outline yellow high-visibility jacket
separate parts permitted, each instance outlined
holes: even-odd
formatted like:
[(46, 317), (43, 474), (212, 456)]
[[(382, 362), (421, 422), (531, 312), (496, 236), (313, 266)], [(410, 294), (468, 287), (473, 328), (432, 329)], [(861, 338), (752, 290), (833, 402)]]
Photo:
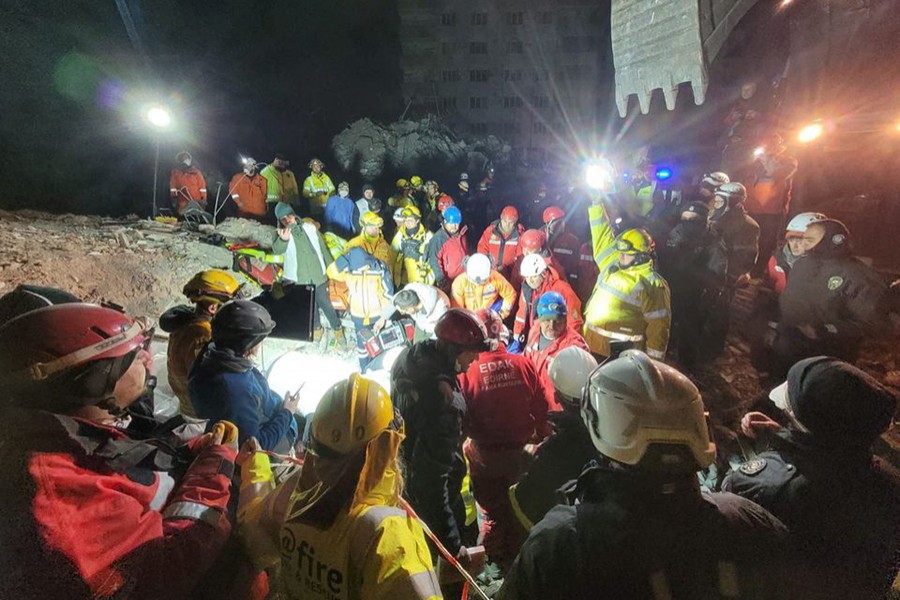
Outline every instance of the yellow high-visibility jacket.
[[(400, 442), (387, 439), (384, 432), (369, 443), (365, 465), (353, 497), (327, 528), (318, 528), (297, 517), (320, 497), (322, 490), (305, 489), (304, 479), (315, 478), (315, 474), (296, 473), (276, 487), (268, 457), (260, 452), (255, 454), (242, 465), (238, 528), (239, 533), (257, 568), (267, 568), (281, 562), (280, 577), (289, 599), (328, 598), (347, 600), (438, 600), (442, 597), (421, 525), (399, 507), (399, 470), (396, 464), (396, 446)], [(307, 464), (320, 459), (307, 456)], [(318, 485), (327, 489), (328, 483), (323, 481)], [(385, 457), (385, 451), (394, 453)]]
[(419, 229), (410, 237), (402, 227), (396, 234), (391, 245), (393, 250), (397, 253), (397, 264), (396, 269), (400, 274), (400, 284), (413, 283), (425, 283), (431, 285), (435, 284), (435, 276), (427, 260), (426, 251), (428, 244), (434, 235), (420, 224)]
[(664, 358), (668, 342), (671, 320), (670, 294), (668, 286), (664, 279), (656, 273), (652, 261), (625, 268), (619, 268), (615, 236), (604, 208), (600, 205), (590, 205), (589, 212), (594, 259), (599, 269), (599, 275), (593, 291), (584, 311), (584, 337), (594, 354), (610, 356), (609, 341), (624, 341), (633, 343), (652, 357), (660, 360)]
[(374, 240), (369, 240), (364, 233), (349, 240), (344, 247), (344, 253), (355, 247), (360, 247), (373, 257), (378, 259), (385, 263), (391, 271), (392, 281), (396, 286), (400, 276), (396, 253), (389, 243), (380, 235)]
[(503, 299), (498, 312), (503, 320), (508, 317), (516, 302), (517, 294), (511, 284), (500, 274), (496, 270), (492, 270), (488, 280), (482, 284), (478, 284), (473, 281), (463, 272), (454, 279), (451, 291), (452, 305), (475, 311), (487, 308), (491, 308), (498, 299)]
[(331, 179), (326, 173), (323, 172), (318, 175), (312, 173), (304, 180), (302, 192), (303, 196), (309, 201), (310, 211), (317, 214), (324, 212), (324, 208), (328, 198), (335, 192), (335, 187)]
[(296, 178), (293, 172), (289, 170), (279, 171), (272, 165), (268, 165), (259, 173), (267, 180), (267, 192), (266, 199), (267, 203), (272, 203), (283, 202), (297, 207), (299, 200), (299, 191)]
[(195, 318), (190, 322), (170, 333), (167, 351), (167, 374), (169, 384), (178, 399), (181, 414), (190, 417), (196, 417), (196, 413), (190, 399), (188, 387), (188, 376), (191, 368), (198, 354), (205, 344), (210, 341), (212, 332), (211, 319)]

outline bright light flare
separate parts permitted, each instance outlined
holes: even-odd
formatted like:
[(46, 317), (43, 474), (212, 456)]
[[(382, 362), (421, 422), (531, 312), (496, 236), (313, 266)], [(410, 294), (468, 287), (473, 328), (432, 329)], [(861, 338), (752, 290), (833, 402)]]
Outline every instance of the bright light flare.
[(154, 106), (147, 110), (145, 117), (150, 124), (160, 129), (164, 129), (170, 126), (172, 120), (169, 112), (165, 108), (158, 106)]
[(585, 181), (588, 186), (595, 190), (605, 190), (610, 188), (612, 184), (614, 176), (613, 170), (608, 161), (599, 161), (590, 163), (585, 168)]
[(825, 131), (824, 126), (820, 123), (813, 123), (802, 128), (798, 133), (797, 138), (799, 142), (806, 144), (814, 141), (822, 136)]
[(753, 152), (753, 156), (756, 158), (760, 158), (765, 155), (765, 148), (761, 146), (756, 148)]
[(300, 399), (297, 412), (306, 415), (313, 413), (327, 390), (336, 383), (348, 377), (351, 373), (360, 371), (355, 361), (349, 362), (334, 356), (327, 356), (293, 350), (286, 352), (274, 360), (267, 369), (267, 380), (271, 389), (282, 397), (288, 392), (293, 393), (300, 387)]
[(667, 167), (663, 167), (656, 170), (656, 178), (661, 181), (663, 181), (671, 179), (673, 175), (672, 169)]

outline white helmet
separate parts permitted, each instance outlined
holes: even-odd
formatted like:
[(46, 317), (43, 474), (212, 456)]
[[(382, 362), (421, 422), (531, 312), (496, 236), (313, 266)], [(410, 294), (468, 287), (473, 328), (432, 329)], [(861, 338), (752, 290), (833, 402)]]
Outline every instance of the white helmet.
[(548, 268), (545, 259), (538, 252), (524, 257), (520, 266), (520, 275), (523, 277), (530, 277), (540, 275)]
[(701, 178), (701, 184), (710, 188), (715, 189), (724, 184), (730, 183), (730, 178), (726, 173), (718, 171), (706, 174)]
[(571, 346), (561, 350), (552, 361), (549, 368), (549, 376), (558, 398), (573, 407), (580, 407), (583, 392), (591, 374), (598, 366), (596, 359), (587, 351), (581, 348)]
[(606, 457), (628, 465), (640, 465), (658, 472), (689, 473), (706, 467), (714, 461), (715, 447), (710, 438), (701, 396), (695, 385), (678, 371), (638, 350), (627, 350), (616, 359), (605, 364), (590, 377), (589, 397), (581, 406), (582, 416), (597, 450)]
[(476, 283), (483, 283), (487, 281), (490, 275), (491, 269), (491, 260), (486, 254), (476, 253), (467, 259), (465, 263), (465, 270), (467, 277)]
[(808, 227), (813, 224), (827, 221), (828, 219), (824, 214), (815, 212), (805, 212), (797, 215), (791, 219), (786, 228), (786, 234), (797, 233), (801, 234), (806, 232)]

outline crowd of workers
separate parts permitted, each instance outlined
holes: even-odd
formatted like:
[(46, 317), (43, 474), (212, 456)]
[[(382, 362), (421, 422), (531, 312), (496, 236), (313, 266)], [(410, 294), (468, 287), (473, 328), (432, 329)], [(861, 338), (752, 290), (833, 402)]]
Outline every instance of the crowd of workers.
[[(367, 185), (356, 202), (343, 182), (336, 187), (315, 158), (301, 189), (282, 156), (261, 172), (250, 158), (228, 190), (243, 215), (278, 223), (271, 250), (281, 257), (283, 284), (314, 287), (316, 339), (327, 329), (335, 346), (345, 345), (339, 311), (351, 318), (361, 370), (329, 388), (312, 415), (297, 415), (298, 394), (276, 395), (254, 360), (276, 324), (263, 306), (240, 296), (240, 281), (228, 271), (202, 271), (184, 286), (191, 305), (168, 310), (159, 323), (169, 334), (167, 374), (181, 413), (160, 423), (154, 416), (150, 325), (113, 307), (85, 304), (61, 290), (23, 286), (0, 299), (0, 385), (3, 389), (5, 504), (0, 582), (4, 598), (262, 598), (277, 591), (291, 598), (434, 598), (459, 596), (463, 571), (477, 576), (488, 559), (504, 576), (499, 598), (879, 598), (890, 589), (900, 550), (900, 485), (873, 461), (872, 444), (891, 424), (898, 400), (890, 389), (850, 364), (892, 306), (889, 288), (875, 271), (853, 257), (845, 225), (815, 212), (796, 215), (787, 226), (785, 246), (766, 256), (761, 231), (776, 225), (748, 216), (748, 203), (770, 193), (786, 213), (791, 185), (783, 146), (773, 137), (760, 160), (761, 177), (741, 184), (713, 171), (680, 201), (660, 197), (651, 178), (635, 172), (628, 181), (569, 203), (551, 204), (545, 194), (526, 206), (508, 204), (468, 240), (466, 216), (495, 209), (468, 196), (468, 177), (460, 177), (457, 199), (415, 176), (402, 181), (384, 205)], [(774, 384), (770, 400), (742, 417), (740, 455), (732, 455), (712, 438), (702, 398), (688, 375), (709, 367), (725, 345), (730, 297), (761, 269), (769, 271), (775, 300), (764, 308), (754, 358)], [(390, 369), (390, 390), (368, 377), (367, 337), (401, 316), (414, 321), (417, 340), (402, 351)], [(172, 175), (171, 194), (180, 214), (205, 197), (204, 182), (188, 156)], [(577, 220), (586, 216), (590, 240), (579, 240)]]

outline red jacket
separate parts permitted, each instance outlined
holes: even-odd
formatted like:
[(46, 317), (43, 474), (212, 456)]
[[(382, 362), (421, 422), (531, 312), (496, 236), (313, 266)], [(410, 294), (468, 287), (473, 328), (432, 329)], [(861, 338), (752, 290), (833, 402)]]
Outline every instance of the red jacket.
[(575, 330), (568, 328), (565, 333), (542, 350), (539, 349), (540, 327), (533, 327), (530, 332), (524, 355), (533, 362), (550, 407), (550, 411), (558, 411), (563, 409), (555, 398), (555, 391), (549, 376), (549, 368), (553, 359), (559, 352), (568, 347), (573, 346), (589, 351), (590, 349), (582, 336)]
[(82, 420), (35, 411), (4, 411), (2, 436), (9, 442), (1, 458), (5, 483), (0, 493), (5, 513), (0, 532), (5, 547), (0, 562), (0, 573), (5, 597), (16, 598), (186, 598), (221, 551), (231, 529), (225, 513), (236, 450), (223, 445), (200, 449), (184, 474), (176, 482), (177, 470), (158, 457), (169, 458), (172, 453), (146, 455), (142, 451), (155, 446), (130, 439), (125, 433)]
[(237, 213), (239, 217), (260, 218), (265, 217), (267, 212), (267, 179), (258, 174), (248, 177), (243, 171), (233, 176), (229, 186), (229, 192), (238, 209)]
[(496, 269), (508, 275), (508, 270), (515, 262), (520, 253), (519, 238), (524, 231), (524, 227), (520, 224), (508, 235), (502, 234), (499, 229), (499, 220), (495, 220), (484, 231), (477, 245), (477, 252), (490, 256)]
[(170, 176), (170, 196), (173, 207), (180, 216), (183, 213), (189, 201), (193, 200), (199, 203), (202, 207), (206, 207), (207, 195), (206, 183), (201, 171), (194, 166), (191, 166), (185, 171), (179, 168), (172, 169)]
[(520, 355), (509, 354), (502, 344), (496, 352), (482, 352), (465, 373), (460, 375), (460, 385), (466, 400), (466, 413), (464, 421), (464, 432), (484, 448), (520, 448), (533, 441), (541, 440), (549, 434), (549, 427), (547, 423), (548, 402), (531, 361)]
[(596, 284), (599, 274), (599, 270), (593, 255), (593, 249), (591, 243), (583, 243), (580, 249), (579, 261), (576, 280), (574, 284), (575, 291), (583, 303), (586, 303), (590, 297)]
[(464, 271), (463, 263), (468, 254), (468, 247), (466, 238), (467, 226), (462, 226), (457, 235), (451, 237), (442, 226), (436, 233), (435, 233), (426, 250), (429, 264), (436, 277), (436, 286), (449, 288), (455, 278)]
[(569, 278), (573, 278), (578, 269), (581, 243), (575, 235), (567, 231), (565, 231), (547, 243), (552, 254), (563, 267), (565, 272)]
[(785, 266), (778, 261), (774, 253), (769, 259), (767, 271), (775, 292), (779, 295), (783, 292), (786, 286), (788, 273), (785, 269)]
[[(517, 293), (521, 290), (523, 281), (524, 281), (520, 273), (521, 264), (525, 255), (521, 254), (517, 258), (512, 268), (509, 280), (515, 289)], [(542, 253), (548, 266), (555, 269), (560, 278), (567, 278), (567, 273), (565, 269), (556, 257), (551, 253), (547, 251), (543, 251)]]
[(523, 283), (519, 297), (518, 308), (516, 314), (513, 333), (516, 339), (526, 340), (535, 317), (535, 309), (538, 299), (545, 293), (549, 291), (555, 291), (561, 294), (565, 299), (568, 310), (567, 319), (567, 326), (579, 332), (584, 323), (582, 315), (582, 304), (570, 285), (560, 277), (553, 267), (549, 267), (540, 288), (534, 291), (527, 283)]

